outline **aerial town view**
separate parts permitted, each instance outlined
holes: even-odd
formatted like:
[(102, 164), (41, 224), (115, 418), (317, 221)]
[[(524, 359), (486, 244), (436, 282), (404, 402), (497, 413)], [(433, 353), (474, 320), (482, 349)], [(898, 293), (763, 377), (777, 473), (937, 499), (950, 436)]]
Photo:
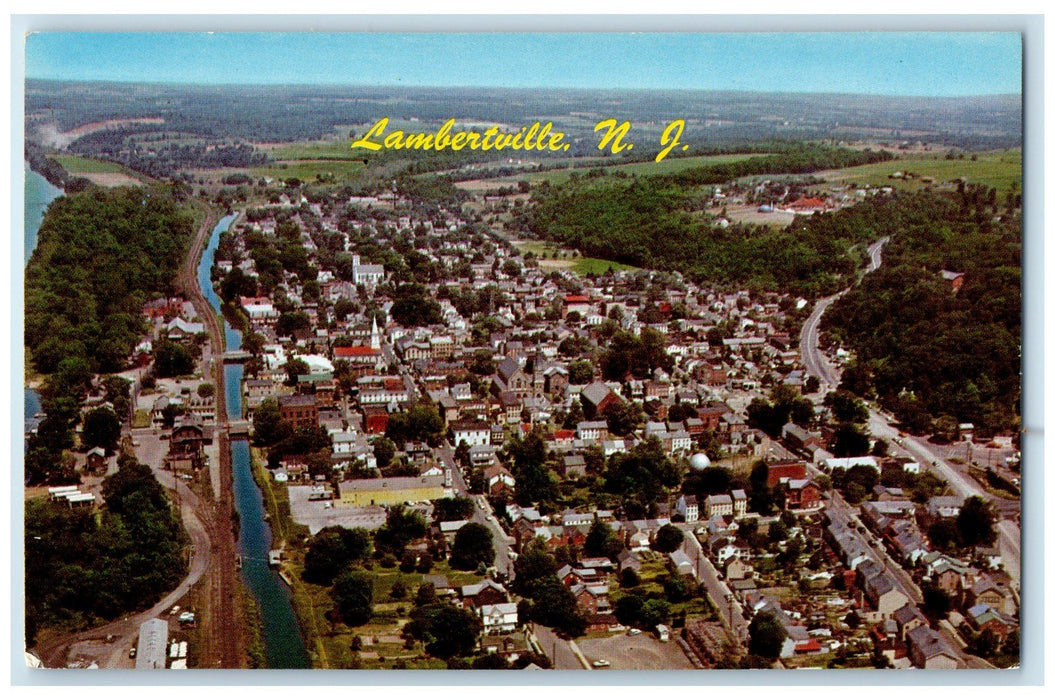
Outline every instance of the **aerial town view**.
[(42, 32), (25, 42), (24, 628), (26, 664), (43, 669), (446, 669), (620, 671), (739, 669), (1009, 669), (1021, 665), (1022, 48), (1019, 34), (441, 35), (83, 34)]

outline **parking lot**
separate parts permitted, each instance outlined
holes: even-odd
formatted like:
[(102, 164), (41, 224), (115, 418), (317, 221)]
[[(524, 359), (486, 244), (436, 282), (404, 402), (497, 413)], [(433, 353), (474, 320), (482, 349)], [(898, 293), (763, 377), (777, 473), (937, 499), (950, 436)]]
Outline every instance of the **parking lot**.
[(577, 640), (578, 647), (591, 664), (600, 659), (609, 661), (613, 670), (690, 670), (694, 667), (674, 639), (665, 643), (658, 641), (652, 634), (646, 633), (631, 637), (624, 633), (605, 638), (584, 638)]
[(374, 530), (382, 526), (387, 518), (385, 508), (378, 506), (342, 506), (340, 502), (328, 501), (312, 501), (308, 499), (314, 487), (305, 485), (292, 485), (288, 488), (290, 499), (291, 515), (294, 522), (308, 526), (312, 536), (327, 526), (341, 526), (347, 528), (364, 528), (368, 530)]

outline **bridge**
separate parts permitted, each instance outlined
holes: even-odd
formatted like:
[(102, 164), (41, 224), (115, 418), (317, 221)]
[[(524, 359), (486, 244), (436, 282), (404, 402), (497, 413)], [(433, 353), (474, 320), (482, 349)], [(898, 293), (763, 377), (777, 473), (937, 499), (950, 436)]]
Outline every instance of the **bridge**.
[(247, 420), (233, 420), (229, 422), (227, 427), (229, 435), (233, 438), (240, 437), (249, 438), (251, 423)]
[(236, 364), (243, 363), (251, 357), (251, 354), (244, 350), (229, 350), (224, 353), (223, 358), (224, 364)]

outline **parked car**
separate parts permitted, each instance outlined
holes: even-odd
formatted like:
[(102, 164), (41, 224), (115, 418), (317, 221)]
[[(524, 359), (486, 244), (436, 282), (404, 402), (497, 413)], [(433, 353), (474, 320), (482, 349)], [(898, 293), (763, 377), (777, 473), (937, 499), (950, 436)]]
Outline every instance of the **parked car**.
[(642, 634), (642, 630), (635, 628), (631, 628), (627, 633), (628, 636), (637, 636)]
[(610, 662), (604, 659), (599, 659), (594, 661), (592, 665), (596, 668), (605, 668), (611, 666)]

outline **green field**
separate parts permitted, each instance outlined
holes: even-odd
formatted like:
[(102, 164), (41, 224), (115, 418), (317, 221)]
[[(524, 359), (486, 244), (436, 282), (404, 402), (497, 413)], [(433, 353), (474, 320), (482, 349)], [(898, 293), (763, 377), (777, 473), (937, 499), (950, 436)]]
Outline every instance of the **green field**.
[[(826, 172), (819, 175), (830, 183), (853, 184), (877, 186), (891, 186), (906, 189), (913, 189), (950, 182), (962, 177), (969, 183), (980, 183), (995, 188), (1000, 195), (1014, 188), (1021, 192), (1022, 172), (1022, 155), (1019, 149), (977, 154), (977, 160), (971, 160), (970, 154), (963, 160), (946, 160), (944, 156), (908, 156), (891, 161)], [(889, 177), (897, 171), (917, 175), (912, 179), (896, 179)], [(923, 177), (934, 178), (934, 183), (922, 182)]]
[(314, 183), (320, 181), (339, 183), (352, 181), (362, 174), (365, 168), (363, 161), (345, 160), (301, 160), (299, 161), (281, 161), (261, 166), (235, 170), (234, 172), (244, 172), (255, 178), (266, 177), (277, 179), (297, 178), (306, 183)]
[(561, 184), (569, 180), (573, 173), (583, 174), (597, 168), (601, 168), (610, 173), (618, 172), (642, 176), (668, 174), (695, 167), (740, 161), (765, 154), (761, 153), (736, 153), (714, 155), (679, 157), (669, 157), (659, 162), (648, 161), (619, 164), (603, 160), (580, 160), (583, 164), (577, 167), (556, 169), (540, 172), (526, 173), (487, 179), (482, 182), (498, 187), (513, 185), (520, 181), (527, 181), (533, 184), (545, 181), (551, 184)]
[(513, 243), (521, 253), (532, 253), (539, 258), (541, 264), (545, 265), (548, 261), (553, 266), (555, 261), (560, 264), (555, 266), (564, 267), (577, 274), (585, 276), (589, 274), (602, 275), (610, 269), (614, 271), (640, 269), (633, 266), (613, 261), (588, 257), (575, 257), (574, 251), (568, 250), (543, 241), (517, 241)]
[(271, 149), (265, 149), (271, 158), (277, 161), (313, 160), (362, 160), (364, 154), (371, 153), (362, 149), (351, 149), (351, 140), (313, 142), (288, 144)]
[(125, 173), (126, 169), (123, 166), (105, 161), (98, 160), (69, 155), (57, 155), (53, 157), (68, 173)]

